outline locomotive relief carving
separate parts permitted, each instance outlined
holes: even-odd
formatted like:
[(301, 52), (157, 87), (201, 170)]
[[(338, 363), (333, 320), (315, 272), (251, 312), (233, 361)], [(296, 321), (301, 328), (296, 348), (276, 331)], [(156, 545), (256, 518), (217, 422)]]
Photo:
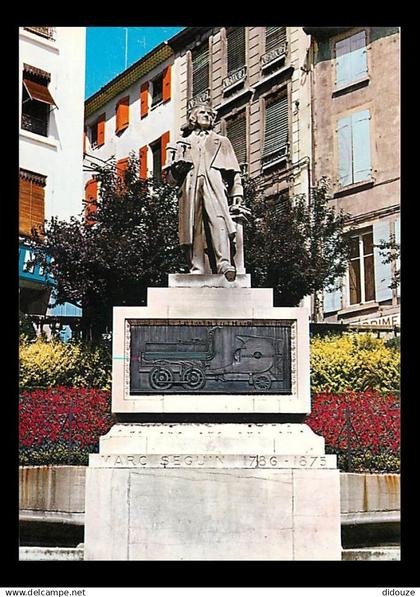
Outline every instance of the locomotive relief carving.
[(256, 325), (241, 325), (236, 322), (225, 322), (212, 325), (199, 325), (192, 323), (175, 324), (167, 322), (153, 325), (136, 323), (131, 325), (130, 358), (130, 394), (153, 393), (174, 393), (178, 394), (205, 393), (246, 393), (252, 394), (275, 393), (290, 393), (291, 389), (291, 343), (290, 325)]

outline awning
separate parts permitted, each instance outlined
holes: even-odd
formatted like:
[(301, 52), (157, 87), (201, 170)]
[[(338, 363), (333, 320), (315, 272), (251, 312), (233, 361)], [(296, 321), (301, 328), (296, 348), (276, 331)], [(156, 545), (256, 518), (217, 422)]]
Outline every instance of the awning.
[(57, 107), (55, 102), (52, 97), (47, 87), (39, 83), (27, 79), (23, 79), (23, 83), (28, 94), (30, 99), (42, 102)]

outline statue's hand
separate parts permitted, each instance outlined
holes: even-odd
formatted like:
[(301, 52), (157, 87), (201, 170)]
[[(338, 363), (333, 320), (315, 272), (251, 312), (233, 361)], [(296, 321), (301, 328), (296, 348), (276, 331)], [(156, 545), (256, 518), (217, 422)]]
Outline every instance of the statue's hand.
[[(251, 210), (240, 203), (241, 197), (234, 198), (234, 203), (229, 207), (229, 211), (234, 222), (241, 223), (239, 224), (250, 223), (248, 218), (251, 214)], [(238, 201), (235, 202), (235, 198)]]

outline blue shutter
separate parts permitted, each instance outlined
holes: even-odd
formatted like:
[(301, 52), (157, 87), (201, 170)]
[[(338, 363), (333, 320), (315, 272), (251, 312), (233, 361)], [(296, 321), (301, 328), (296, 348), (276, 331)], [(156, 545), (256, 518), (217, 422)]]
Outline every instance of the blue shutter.
[(353, 153), (353, 183), (371, 179), (371, 162), (370, 139), (370, 117), (369, 110), (363, 110), (363, 111), (355, 113), (351, 115), (352, 121)]
[(351, 115), (338, 120), (338, 133), (339, 173), (339, 184), (341, 188), (352, 183), (352, 144)]
[[(375, 246), (374, 251), (375, 286), (375, 296), (377, 303), (392, 298), (392, 290), (390, 286), (392, 279), (391, 263), (383, 263), (384, 257), (384, 253), (382, 252)], [(389, 242), (390, 238), (390, 233), (389, 222), (385, 221), (373, 225), (373, 241), (374, 245), (379, 245), (382, 241)]]
[(341, 292), (340, 279), (335, 284), (333, 289), (328, 289), (324, 290), (323, 301), (323, 310), (324, 314), (327, 313), (337, 311), (341, 308)]
[[(395, 222), (395, 242), (399, 244), (400, 246), (400, 218), (398, 218)], [(396, 269), (399, 270), (400, 268), (400, 257), (398, 257), (396, 261)], [(400, 285), (398, 285), (397, 288), (397, 295), (400, 296)]]
[(363, 77), (367, 72), (367, 59), (366, 36), (365, 30), (349, 38), (350, 42), (351, 80), (355, 81)]
[(351, 62), (351, 53), (350, 38), (347, 38), (336, 43), (336, 86), (338, 87), (342, 86), (351, 81), (352, 77)]

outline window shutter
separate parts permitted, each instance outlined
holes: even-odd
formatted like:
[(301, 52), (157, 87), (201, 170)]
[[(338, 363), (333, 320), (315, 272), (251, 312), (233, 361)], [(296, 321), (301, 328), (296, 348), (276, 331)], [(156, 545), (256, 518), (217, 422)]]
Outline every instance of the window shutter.
[(265, 121), (264, 157), (286, 146), (288, 141), (288, 99), (286, 95), (266, 104)]
[(338, 166), (339, 184), (341, 188), (352, 183), (352, 145), (351, 122), (351, 116), (341, 118), (338, 122), (338, 152), (339, 168)]
[(326, 313), (335, 312), (341, 309), (341, 282), (339, 278), (335, 284), (333, 289), (324, 290), (323, 297), (323, 312)]
[(104, 145), (105, 141), (105, 113), (99, 117), (97, 124), (97, 145), (99, 146)]
[(235, 71), (245, 65), (245, 27), (238, 27), (229, 31), (227, 35), (227, 40), (228, 58), (227, 65), (228, 73)]
[(168, 65), (164, 72), (163, 79), (163, 102), (168, 102), (171, 98), (171, 65)]
[[(392, 289), (389, 287), (392, 280), (392, 276), (391, 263), (383, 263), (384, 257), (380, 252), (378, 247), (374, 246), (374, 259), (375, 281), (375, 296), (377, 303), (392, 298)], [(388, 242), (390, 239), (390, 231), (389, 222), (385, 221), (373, 225), (373, 239), (374, 245), (378, 245), (382, 241)]]
[(371, 175), (370, 129), (370, 117), (369, 110), (365, 110), (352, 115), (353, 165), (353, 181), (354, 183), (370, 179)]
[(119, 179), (123, 182), (124, 182), (124, 177), (126, 170), (127, 172), (128, 164), (128, 158), (125, 158), (118, 160), (116, 164), (117, 175)]
[(45, 196), (43, 187), (29, 180), (20, 179), (19, 200), (19, 233), (30, 237), (32, 228), (38, 228), (42, 232), (45, 216)]
[(145, 83), (141, 85), (140, 92), (140, 106), (141, 118), (144, 118), (148, 113), (149, 90), (149, 82), (145, 82)]
[(229, 139), (230, 140), (239, 164), (246, 163), (247, 159), (246, 127), (246, 116), (244, 111), (238, 116), (227, 120), (226, 134)]
[(116, 132), (118, 133), (128, 127), (129, 121), (129, 96), (121, 98), (117, 104), (116, 111)]
[(84, 214), (85, 218), (85, 222), (88, 224), (93, 224), (94, 220), (91, 219), (91, 215), (95, 214), (97, 210), (97, 204), (96, 206), (97, 196), (98, 184), (96, 180), (92, 179), (86, 183), (85, 188), (85, 210)]
[[(398, 218), (395, 222), (395, 242), (400, 245), (400, 218)], [(396, 260), (396, 269), (400, 271), (400, 258), (399, 256)], [(400, 285), (398, 285), (397, 288), (397, 295), (400, 296)]]
[(286, 27), (277, 27), (271, 26), (273, 27), (266, 27), (265, 50), (266, 53), (284, 44), (287, 40)]
[(209, 85), (209, 47), (207, 39), (202, 45), (192, 51), (192, 95), (194, 96), (208, 89)]
[(361, 31), (350, 38), (351, 81), (359, 79), (368, 72), (367, 65), (366, 31)]
[(147, 145), (140, 148), (139, 153), (139, 163), (140, 161), (139, 168), (139, 174), (141, 179), (147, 179), (147, 155), (148, 149)]
[(170, 133), (169, 131), (164, 133), (161, 137), (161, 163), (163, 167), (166, 163), (166, 147), (169, 142), (170, 138)]
[(350, 53), (351, 49), (350, 38), (346, 38), (336, 43), (336, 84), (338, 87), (343, 85), (347, 83), (352, 80), (351, 59)]

